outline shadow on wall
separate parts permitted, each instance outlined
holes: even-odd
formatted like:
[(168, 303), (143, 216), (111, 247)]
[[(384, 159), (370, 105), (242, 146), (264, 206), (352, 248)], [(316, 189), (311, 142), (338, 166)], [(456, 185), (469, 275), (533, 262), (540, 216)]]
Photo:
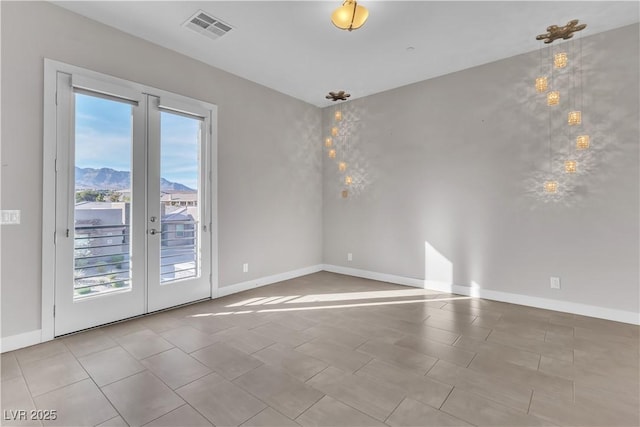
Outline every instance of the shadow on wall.
[[(516, 99), (521, 100), (521, 112), (529, 115), (522, 117), (523, 139), (515, 142), (523, 145), (524, 159), (531, 159), (527, 164), (523, 164), (526, 174), (524, 181), (525, 192), (531, 198), (543, 203), (557, 203), (567, 206), (574, 205), (604, 186), (600, 184), (615, 172), (616, 161), (627, 149), (626, 144), (637, 143), (637, 130), (633, 133), (633, 126), (637, 126), (637, 111), (617, 102), (620, 94), (611, 92), (606, 70), (613, 67), (625, 65), (612, 63), (611, 53), (595, 49), (593, 40), (577, 39), (545, 47), (542, 52), (542, 68), (538, 54), (532, 54), (528, 73), (515, 87)], [(540, 76), (549, 76), (549, 86), (560, 91), (560, 104), (555, 106), (547, 106), (545, 93), (537, 93), (534, 86), (535, 79)], [(568, 52), (569, 66), (561, 70), (553, 69), (553, 79), (550, 78), (553, 52)], [(582, 125), (568, 126), (568, 112), (574, 109), (582, 111)], [(576, 150), (576, 138), (580, 135), (589, 135), (591, 145), (585, 150)], [(558, 181), (558, 191), (553, 193), (544, 192), (543, 183), (550, 180)], [(565, 173), (564, 160), (574, 160), (578, 164), (576, 173)]]

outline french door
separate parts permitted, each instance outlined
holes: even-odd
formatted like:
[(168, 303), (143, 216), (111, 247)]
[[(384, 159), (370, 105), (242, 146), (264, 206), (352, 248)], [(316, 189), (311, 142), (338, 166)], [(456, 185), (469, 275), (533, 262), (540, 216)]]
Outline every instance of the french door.
[(212, 269), (212, 199), (215, 192), (212, 183), (212, 123), (215, 107), (209, 104), (157, 90), (137, 86), (111, 77), (102, 79), (78, 73), (57, 71), (56, 78), (55, 310), (54, 332), (56, 336), (189, 302), (211, 297)]

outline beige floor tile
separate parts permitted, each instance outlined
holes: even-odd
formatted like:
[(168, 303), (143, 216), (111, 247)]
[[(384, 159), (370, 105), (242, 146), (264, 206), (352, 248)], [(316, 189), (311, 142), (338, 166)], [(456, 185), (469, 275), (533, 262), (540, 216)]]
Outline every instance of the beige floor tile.
[(577, 326), (574, 327), (574, 336), (577, 338), (582, 338), (594, 341), (598, 341), (602, 343), (624, 345), (633, 348), (638, 349), (639, 345), (639, 331), (640, 327), (629, 328), (634, 325), (627, 325), (599, 319), (594, 319), (598, 321), (607, 322), (605, 326), (594, 328), (589, 328)]
[(573, 382), (570, 380), (513, 364), (509, 362), (496, 360), (479, 354), (472, 362), (469, 366), (470, 369), (505, 380), (525, 385), (531, 388), (535, 391), (540, 391), (549, 394), (553, 394), (570, 398), (573, 396)]
[(297, 351), (290, 347), (283, 344), (274, 344), (251, 355), (253, 357), (268, 365), (284, 370), (301, 381), (305, 381), (324, 369), (328, 366), (325, 362)]
[(351, 407), (344, 404), (329, 396), (325, 396), (318, 402), (295, 420), (302, 426), (336, 427), (340, 426), (363, 427), (370, 427), (382, 426), (386, 425)]
[(271, 345), (276, 342), (272, 339), (241, 327), (232, 327), (211, 335), (211, 338), (216, 342), (222, 342), (247, 354), (251, 354)]
[(100, 328), (100, 330), (110, 337), (115, 339), (115, 338), (119, 337), (144, 330), (148, 330), (143, 322), (140, 318), (137, 318), (108, 325)]
[(111, 403), (125, 420), (128, 424), (140, 426), (163, 415), (186, 403), (161, 381), (147, 370), (103, 387), (102, 390)]
[(242, 424), (243, 427), (294, 427), (299, 426), (299, 424), (269, 407), (268, 407), (249, 420)]
[(356, 351), (367, 354), (375, 358), (402, 365), (406, 367), (419, 370), (424, 374), (433, 366), (437, 359), (432, 357), (405, 347), (399, 346), (394, 344), (381, 341), (371, 340), (359, 347)]
[(23, 374), (32, 395), (37, 396), (84, 379), (89, 377), (87, 373), (70, 352), (63, 352), (45, 359), (39, 359), (33, 362), (21, 364)]
[(233, 382), (286, 416), (293, 419), (295, 418), (319, 400), (324, 394), (303, 383), (292, 377), (283, 371), (267, 366), (263, 365), (235, 379)]
[(637, 352), (611, 351), (588, 352), (583, 350), (575, 349), (573, 361), (575, 365), (580, 366), (603, 374), (621, 378), (638, 378), (640, 373), (640, 358)]
[(232, 380), (262, 364), (259, 360), (223, 343), (215, 343), (215, 344), (192, 353), (191, 356), (218, 373), (228, 380)]
[(122, 418), (123, 417), (117, 416), (98, 425), (97, 427), (129, 427), (129, 423), (128, 425)]
[[(213, 425), (238, 425), (378, 425), (385, 420), (392, 425), (465, 424), (537, 425), (541, 420), (525, 413), (529, 409), (547, 425), (639, 425), (640, 375), (640, 330), (638, 326), (486, 300), (401, 287), (392, 284), (324, 272), (103, 327), (2, 355), (2, 407), (35, 408), (31, 393), (40, 404), (56, 397), (69, 416), (112, 418), (85, 424), (120, 425), (147, 423), (151, 425)], [(120, 409), (124, 417), (85, 410), (93, 405), (81, 403), (100, 399), (87, 375), (110, 394), (111, 403), (98, 407)], [(312, 309), (323, 306), (348, 304), (353, 307)], [(187, 405), (171, 388), (181, 392), (193, 406)]]
[(491, 400), (476, 394), (455, 388), (442, 407), (442, 411), (475, 425), (494, 426), (518, 426), (522, 427), (527, 426), (540, 426), (549, 424), (541, 419), (531, 415), (509, 408)]
[[(295, 311), (293, 312), (275, 312), (270, 318), (270, 322), (272, 323), (281, 325), (293, 330), (302, 331), (317, 325), (318, 322), (300, 315)], [(291, 304), (283, 304), (284, 308), (293, 308)], [(269, 302), (264, 308), (279, 308), (277, 307), (271, 307)]]
[(537, 369), (540, 361), (540, 354), (523, 350), (510, 346), (504, 345), (498, 342), (478, 340), (467, 337), (461, 337), (453, 346), (470, 351), (483, 354), (483, 355), (506, 361), (532, 369)]
[(433, 327), (427, 326), (426, 324), (422, 324), (420, 329), (413, 334), (418, 336), (418, 337), (441, 343), (448, 345), (453, 345), (455, 341), (459, 338), (460, 334)]
[(473, 425), (454, 417), (430, 406), (409, 398), (405, 398), (401, 403), (387, 419), (385, 423), (395, 427), (405, 426), (409, 427), (422, 426), (471, 426)]
[(169, 311), (146, 316), (141, 319), (141, 323), (148, 329), (156, 333), (160, 334), (169, 330), (176, 329), (185, 326), (184, 321), (178, 317), (172, 314), (171, 309)]
[(146, 330), (139, 331), (116, 338), (116, 341), (133, 356), (138, 359), (143, 359), (155, 354), (165, 351), (173, 347), (171, 343), (167, 341), (159, 335), (149, 330), (145, 329)]
[(99, 424), (119, 415), (100, 390), (91, 379), (86, 379), (81, 381), (33, 398), (37, 407), (41, 411), (56, 410), (56, 420), (43, 421), (44, 426), (91, 426)]
[(238, 386), (226, 380), (218, 374), (214, 373), (188, 384), (176, 391), (200, 413), (216, 426), (238, 426), (253, 417), (267, 407), (264, 403), (254, 397)]
[[(0, 387), (0, 409), (2, 410), (3, 418), (2, 425), (9, 426), (38, 426), (42, 425), (39, 421), (31, 418), (29, 411), (36, 408), (24, 378), (20, 377), (14, 378), (2, 381)], [(27, 411), (23, 413), (19, 411)]]
[(51, 357), (63, 353), (69, 352), (68, 348), (64, 345), (63, 340), (58, 339), (17, 350), (13, 353), (20, 364), (26, 364)]
[(251, 329), (252, 332), (272, 340), (276, 342), (289, 345), (294, 347), (300, 345), (313, 339), (313, 336), (302, 331), (297, 331), (281, 324), (271, 323), (267, 323)]
[(76, 357), (81, 357), (93, 353), (117, 346), (118, 344), (104, 332), (100, 329), (91, 330), (72, 335), (63, 339), (63, 342)]
[(528, 411), (532, 390), (530, 387), (470, 369), (461, 367), (445, 361), (439, 360), (433, 368), (428, 372), (427, 377), (435, 379), (463, 390), (475, 393), (517, 410), (524, 412)]
[(494, 330), (487, 339), (487, 341), (496, 343), (534, 353), (554, 358), (571, 362), (573, 361), (573, 351), (562, 346), (539, 340), (526, 339), (518, 335), (507, 332)]
[(631, 345), (627, 342), (609, 342), (596, 339), (570, 336), (547, 331), (545, 338), (545, 342), (551, 343), (562, 346), (569, 349), (576, 349), (597, 354), (604, 352), (609, 353), (615, 353), (619, 352), (625, 354), (633, 354), (638, 353), (639, 350), (637, 346)]
[(525, 308), (521, 306), (516, 309), (510, 311), (510, 312), (503, 314), (499, 322), (495, 325), (494, 329), (506, 329), (515, 328), (513, 329), (521, 328), (534, 329), (544, 331), (549, 329), (548, 315), (543, 317), (533, 316), (528, 312), (524, 312)]
[(633, 405), (622, 405), (615, 399), (603, 399), (601, 392), (594, 396), (595, 398), (570, 400), (566, 399), (560, 399), (556, 396), (550, 396), (543, 393), (534, 392), (529, 413), (559, 425), (592, 426), (637, 426), (640, 421), (640, 416), (637, 399)]
[(168, 330), (160, 333), (162, 337), (177, 347), (188, 353), (195, 351), (213, 344), (215, 340), (211, 335), (189, 326), (183, 326), (177, 328)]
[(464, 367), (468, 366), (471, 361), (474, 357), (475, 353), (470, 351), (436, 342), (427, 339), (410, 336), (400, 340), (395, 343), (398, 346), (408, 348), (434, 358), (445, 360)]
[(174, 427), (178, 426), (191, 427), (203, 427), (214, 426), (209, 421), (189, 405), (186, 404), (156, 419), (145, 425), (145, 427)]
[[(389, 342), (393, 342), (405, 336), (405, 334), (397, 330), (384, 327), (379, 324), (381, 323), (372, 323), (366, 320), (365, 316), (360, 317), (357, 313), (351, 313), (347, 316), (335, 316), (335, 320), (328, 322), (328, 323), (348, 330), (353, 333), (372, 339)], [(374, 314), (372, 317), (377, 318)]]
[(605, 407), (610, 411), (621, 414), (626, 414), (628, 419), (634, 419), (640, 421), (640, 404), (639, 406), (640, 399), (637, 388), (640, 384), (636, 383), (636, 388), (635, 392), (627, 393), (618, 393), (596, 388), (590, 388), (579, 385), (576, 385), (574, 395), (574, 401), (576, 404), (596, 407), (601, 406)]
[(306, 333), (309, 334), (315, 338), (319, 338), (325, 340), (332, 341), (344, 346), (354, 349), (368, 340), (368, 338), (358, 334), (349, 331), (348, 329), (324, 324), (319, 324), (305, 330)]
[(397, 388), (404, 391), (406, 395), (436, 408), (439, 408), (452, 390), (452, 386), (422, 375), (422, 372), (399, 365), (374, 359), (355, 373), (359, 376), (366, 376)]
[[(394, 319), (401, 320), (417, 324), (421, 324), (428, 316), (427, 308), (431, 306), (433, 308), (438, 308), (444, 305), (444, 302), (434, 302), (430, 301), (430, 298), (423, 297), (425, 302), (423, 303), (380, 306), (380, 312), (382, 316)], [(409, 300), (420, 299), (419, 298), (410, 297)]]
[(547, 333), (553, 333), (557, 335), (560, 335), (569, 337), (573, 337), (574, 335), (574, 329), (572, 326), (558, 325), (550, 322), (546, 324), (546, 329)]
[(151, 371), (166, 384), (173, 389), (175, 389), (204, 376), (212, 372), (210, 369), (178, 348), (174, 348), (142, 360), (141, 364)]
[(610, 375), (592, 371), (590, 366), (586, 366), (578, 365), (542, 356), (539, 371), (546, 374), (566, 379), (574, 382), (576, 386), (581, 386), (606, 390), (622, 394), (633, 395), (638, 395), (638, 390), (640, 382), (638, 379), (638, 374), (627, 377), (614, 377)]
[(631, 342), (635, 342), (636, 346), (640, 342), (639, 327), (635, 325), (611, 321), (597, 318), (581, 316), (575, 316), (573, 324), (576, 337), (581, 336), (587, 337), (592, 336), (597, 339), (611, 340), (613, 342), (617, 342), (619, 338), (625, 338)]
[(311, 386), (352, 407), (380, 421), (384, 421), (402, 400), (405, 396), (405, 392), (401, 390), (379, 381), (366, 376), (346, 375), (336, 375), (330, 372), (331, 368), (320, 373), (306, 383)]
[(6, 353), (1, 355), (1, 359), (0, 372), (2, 381), (15, 378), (22, 376), (22, 372), (20, 368), (16, 358), (14, 352)]
[[(426, 311), (429, 316), (428, 320), (429, 319), (453, 322), (460, 324), (464, 324), (469, 325), (473, 322), (478, 319), (475, 315), (467, 313), (440, 309), (431, 308)], [(483, 318), (482, 317), (483, 321), (491, 322), (489, 327), (499, 320), (496, 319), (487, 319)], [(484, 324), (476, 324), (476, 326), (480, 326), (484, 327)]]
[(502, 313), (496, 311), (484, 309), (472, 306), (468, 304), (457, 304), (449, 303), (440, 308), (444, 311), (451, 311), (457, 313), (461, 313), (466, 314), (470, 316), (476, 316), (485, 319), (489, 319), (493, 320), (502, 318)]
[(394, 330), (401, 334), (405, 335), (410, 334), (422, 336), (425, 334), (425, 326), (421, 320), (418, 322), (412, 322), (400, 319), (396, 319), (386, 315), (382, 315), (378, 313), (374, 313), (371, 319), (369, 320), (370, 324), (376, 324), (381, 327)]
[(313, 341), (294, 348), (299, 352), (323, 361), (328, 364), (336, 367), (345, 371), (353, 372), (366, 364), (372, 357), (363, 353), (355, 351), (348, 347), (342, 346), (333, 342), (317, 339)]
[(118, 346), (82, 357), (78, 359), (82, 365), (99, 387), (119, 380), (142, 371), (146, 368), (122, 348)]
[(463, 336), (484, 340), (491, 333), (491, 329), (473, 325), (474, 324), (460, 323), (429, 316), (431, 317), (424, 320), (424, 324), (430, 327), (443, 330)]
[(228, 320), (222, 316), (208, 316), (196, 317), (186, 316), (181, 319), (186, 326), (190, 326), (208, 334), (212, 334), (234, 326), (237, 326), (230, 320)]
[(512, 335), (517, 336), (523, 339), (535, 341), (545, 341), (546, 330), (533, 327), (525, 323), (518, 323), (518, 324), (502, 322), (499, 322), (492, 327), (493, 331), (500, 331)]

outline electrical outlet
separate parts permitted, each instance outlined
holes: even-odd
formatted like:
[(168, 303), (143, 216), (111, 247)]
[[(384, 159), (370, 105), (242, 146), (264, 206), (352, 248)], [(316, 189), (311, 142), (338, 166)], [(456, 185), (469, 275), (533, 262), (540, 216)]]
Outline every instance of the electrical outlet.
[(2, 210), (1, 213), (1, 219), (0, 223), (4, 225), (15, 225), (20, 224), (20, 210)]
[(247, 273), (249, 269), (249, 265), (248, 263), (244, 263), (243, 266), (243, 273)]
[(561, 288), (560, 281), (560, 277), (551, 277), (550, 280), (550, 287), (553, 289), (559, 289)]
[(347, 259), (348, 261), (352, 261), (353, 258), (352, 253), (348, 253), (347, 255)]

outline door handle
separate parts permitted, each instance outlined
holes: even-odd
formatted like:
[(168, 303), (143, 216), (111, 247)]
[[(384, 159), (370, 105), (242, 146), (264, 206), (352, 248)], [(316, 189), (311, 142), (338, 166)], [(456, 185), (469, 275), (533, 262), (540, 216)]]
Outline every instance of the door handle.
[(158, 234), (160, 232), (156, 229), (150, 229), (148, 232), (149, 234), (154, 235)]

